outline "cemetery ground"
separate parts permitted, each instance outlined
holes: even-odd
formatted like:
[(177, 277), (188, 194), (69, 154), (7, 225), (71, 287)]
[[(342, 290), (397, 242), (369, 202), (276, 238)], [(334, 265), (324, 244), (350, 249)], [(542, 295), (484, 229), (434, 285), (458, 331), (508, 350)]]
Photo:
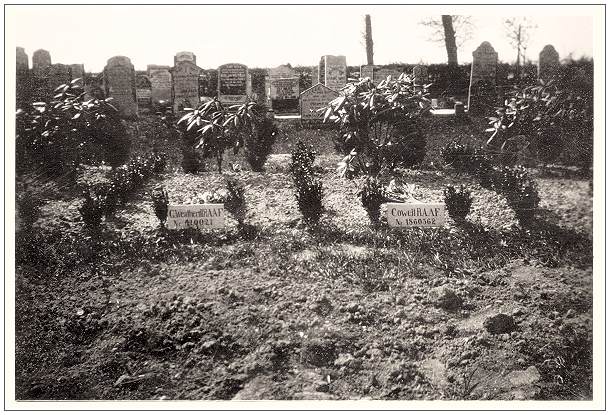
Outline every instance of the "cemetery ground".
[[(207, 172), (188, 174), (181, 172), (179, 144), (150, 130), (153, 121), (145, 116), (139, 122), (139, 135), (133, 153), (144, 152), (151, 144), (146, 137), (156, 136), (170, 158), (167, 171), (150, 181), (95, 237), (82, 227), (78, 210), (80, 195), (49, 182), (37, 189), (48, 200), (30, 233), (17, 236), (16, 306), (16, 399), (592, 399), (592, 196), (589, 182), (563, 169), (532, 170), (541, 194), (540, 212), (534, 226), (523, 230), (502, 197), (479, 186), (476, 181), (442, 166), (439, 149), (454, 137), (484, 143), (484, 119), (474, 119), (472, 124), (454, 124), (451, 118), (426, 120), (427, 155), (422, 169), (400, 171), (405, 181), (416, 185), (417, 200), (442, 203), (444, 186), (464, 183), (474, 192), (473, 208), (465, 223), (448, 222), (441, 228), (372, 228), (357, 196), (357, 181), (339, 178), (334, 169), (342, 157), (332, 150), (332, 130), (302, 130), (289, 122), (279, 123), (280, 133), (264, 173), (251, 172), (242, 158), (226, 160), (223, 174), (216, 173), (212, 162)], [(204, 192), (224, 188), (228, 176), (246, 184), (248, 232), (240, 232), (229, 215), (226, 229), (166, 235), (154, 214), (150, 191), (161, 184), (168, 191), (170, 203), (196, 203)], [(314, 145), (318, 153), (315, 164), (323, 183), (325, 213), (319, 226), (310, 230), (302, 223), (289, 170), (290, 152), (299, 138)], [(105, 180), (107, 170), (92, 167), (82, 172), (79, 181)], [(243, 170), (229, 168), (229, 163), (238, 163)]]

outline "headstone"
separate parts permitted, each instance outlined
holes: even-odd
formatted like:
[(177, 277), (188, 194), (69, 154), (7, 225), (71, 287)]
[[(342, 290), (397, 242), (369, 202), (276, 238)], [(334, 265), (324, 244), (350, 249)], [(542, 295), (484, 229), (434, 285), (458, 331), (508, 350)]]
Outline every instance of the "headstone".
[(445, 205), (437, 203), (387, 203), (386, 207), (388, 225), (392, 227), (432, 227), (441, 226), (446, 223), (445, 210)]
[(374, 74), (373, 81), (377, 84), (378, 84), (382, 81), (387, 79), (388, 76), (391, 76), (394, 80), (399, 78), (401, 76), (402, 72), (397, 70), (381, 68), (377, 69), (375, 69)]
[(368, 78), (374, 81), (374, 77), (375, 67), (372, 65), (362, 65), (360, 68), (360, 78)]
[(136, 75), (136, 99), (139, 107), (144, 106), (151, 106), (151, 85), (150, 81), (147, 76), (143, 75)]
[(337, 91), (344, 87), (347, 82), (347, 68), (345, 56), (340, 56), (324, 55), (321, 59), (319, 70), (320, 76), (320, 83), (321, 83), (330, 88)]
[(151, 99), (153, 106), (161, 101), (167, 102), (171, 102), (172, 86), (172, 80), (169, 66), (152, 65), (148, 65), (147, 70), (151, 85)]
[(176, 63), (171, 73), (173, 89), (172, 95), (174, 112), (179, 112), (186, 108), (194, 108), (198, 106), (200, 102), (199, 89), (199, 76), (201, 69), (191, 61), (187, 60), (183, 60)]
[(51, 57), (49, 52), (43, 49), (39, 49), (34, 52), (32, 58), (32, 67), (35, 77), (48, 77), (49, 73), (48, 72), (51, 66)]
[(103, 82), (96, 76), (86, 77), (84, 85), (85, 97), (86, 100), (95, 99), (105, 99), (105, 93), (103, 87)]
[(196, 64), (196, 56), (194, 53), (186, 51), (182, 51), (184, 52), (178, 52), (174, 57), (174, 65), (175, 65), (179, 62), (188, 61), (194, 63), (192, 64)]
[(70, 76), (70, 70), (69, 66), (62, 64), (53, 64), (50, 69), (49, 78), (49, 85), (52, 92), (61, 85), (69, 83), (71, 81)]
[(300, 108), (301, 122), (306, 125), (313, 124), (322, 124), (324, 117), (324, 112), (318, 110), (327, 106), (329, 102), (339, 96), (339, 93), (320, 83), (304, 91), (300, 95)]
[(136, 96), (135, 74), (134, 67), (129, 58), (122, 56), (116, 56), (109, 59), (104, 70), (104, 80), (106, 96), (114, 98), (112, 103), (124, 118), (133, 118), (137, 117), (138, 111)]
[(481, 113), (489, 111), (495, 105), (496, 99), (496, 81), (498, 54), (493, 48), (490, 43), (485, 41), (473, 52), (473, 59), (471, 68), (471, 72), (468, 101), (468, 111), (471, 113)]
[(417, 65), (413, 67), (412, 71), (412, 75), (414, 83), (418, 85), (424, 85), (428, 83), (428, 75), (427, 66), (421, 65)]
[(70, 76), (72, 80), (77, 79), (84, 79), (85, 75), (84, 64), (72, 64), (68, 66), (70, 67)]
[(247, 66), (235, 63), (231, 63), (229, 64), (221, 65), (218, 69), (218, 100), (224, 105), (232, 105), (243, 104), (247, 102), (249, 90), (251, 90), (251, 80)]
[(312, 69), (312, 85), (310, 86), (314, 86), (320, 83), (319, 78), (319, 68), (318, 66), (314, 66)]
[(281, 65), (276, 68), (269, 69), (266, 79), (266, 85), (265, 90), (268, 102), (272, 109), (278, 111), (298, 111), (299, 95), (299, 77), (296, 71), (285, 65)]
[(203, 229), (216, 229), (225, 227), (225, 212), (223, 204), (202, 204), (198, 205), (168, 205), (167, 229), (184, 229), (188, 228)]
[(559, 55), (558, 53), (552, 45), (546, 45), (542, 50), (539, 55), (538, 68), (538, 79), (542, 80), (547, 82), (558, 75), (560, 66)]
[(28, 56), (25, 52), (24, 48), (20, 47), (16, 47), (16, 65), (17, 73), (23, 72), (27, 72), (29, 69), (29, 63)]

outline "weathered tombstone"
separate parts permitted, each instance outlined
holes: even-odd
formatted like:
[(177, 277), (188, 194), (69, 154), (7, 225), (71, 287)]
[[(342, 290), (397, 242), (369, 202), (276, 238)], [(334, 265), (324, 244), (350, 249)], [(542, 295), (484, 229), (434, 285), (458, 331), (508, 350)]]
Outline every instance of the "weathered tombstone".
[(138, 109), (136, 98), (135, 71), (133, 65), (128, 57), (120, 56), (116, 56), (109, 59), (104, 70), (104, 80), (106, 96), (113, 98), (112, 104), (118, 109), (122, 117), (127, 118), (133, 118), (137, 117)]
[(28, 56), (25, 52), (24, 48), (20, 47), (16, 47), (16, 65), (17, 73), (23, 72), (27, 72), (29, 69), (29, 63)]
[(41, 100), (45, 100), (51, 97), (51, 90), (49, 82), (49, 78), (51, 65), (51, 57), (49, 52), (43, 49), (39, 49), (33, 53), (32, 60), (32, 98), (37, 101)]
[(387, 221), (389, 226), (394, 227), (434, 227), (444, 225), (446, 221), (445, 209), (445, 205), (441, 203), (419, 203), (388, 203), (386, 206)]
[(558, 75), (560, 66), (559, 55), (558, 53), (552, 45), (546, 45), (542, 50), (539, 55), (538, 68), (538, 79), (548, 82), (549, 81)]
[(136, 75), (136, 99), (139, 107), (151, 106), (151, 83), (149, 79), (146, 75)]
[(187, 61), (191, 62), (196, 65), (196, 56), (194, 53), (186, 51), (182, 51), (184, 52), (178, 52), (174, 57), (174, 65), (175, 65), (180, 62)]
[(157, 104), (161, 101), (167, 102), (171, 102), (172, 86), (172, 80), (169, 66), (153, 65), (148, 65), (147, 70), (151, 85), (151, 100), (153, 105)]
[(218, 100), (224, 105), (232, 105), (243, 104), (247, 102), (249, 90), (251, 90), (251, 80), (247, 66), (236, 63), (228, 63), (230, 64), (221, 65), (218, 69)]
[(423, 65), (417, 65), (413, 67), (412, 71), (412, 75), (414, 83), (418, 85), (424, 85), (428, 83), (428, 75), (427, 66)]
[(485, 41), (473, 52), (473, 58), (471, 72), (468, 101), (468, 109), (469, 113), (483, 113), (488, 111), (495, 105), (496, 99), (496, 80), (498, 55), (489, 42)]
[(266, 84), (265, 91), (267, 95), (267, 99), (272, 109), (278, 111), (298, 111), (299, 89), (299, 77), (296, 71), (285, 65), (281, 65), (276, 68), (269, 69), (266, 79)]
[(216, 229), (225, 227), (225, 215), (224, 204), (201, 204), (197, 205), (168, 205), (167, 229), (184, 229), (188, 228), (203, 229)]
[(347, 82), (347, 68), (345, 56), (340, 56), (324, 55), (321, 59), (319, 69), (320, 83), (321, 83), (330, 88), (337, 91), (344, 87)]
[(96, 76), (86, 77), (84, 84), (85, 98), (86, 100), (95, 99), (105, 99), (105, 93), (103, 87), (103, 82)]
[(312, 66), (312, 85), (310, 86), (314, 86), (321, 82), (319, 82), (319, 70), (318, 66), (314, 66), (313, 68)]
[(301, 123), (306, 126), (311, 125), (318, 125), (322, 123), (324, 118), (324, 112), (318, 110), (328, 105), (329, 102), (339, 96), (339, 93), (320, 83), (304, 91), (300, 95), (300, 107)]
[(72, 64), (68, 66), (70, 67), (70, 76), (72, 80), (77, 79), (83, 79), (85, 76), (84, 64)]
[(49, 85), (52, 92), (61, 85), (67, 84), (71, 81), (70, 76), (70, 70), (69, 66), (62, 64), (53, 64), (50, 69), (49, 76)]
[(377, 84), (378, 84), (382, 81), (387, 79), (388, 75), (392, 77), (392, 79), (397, 79), (401, 76), (402, 72), (397, 70), (381, 68), (377, 69), (377, 67), (374, 71), (373, 81)]
[(374, 80), (374, 76), (375, 68), (373, 65), (362, 65), (360, 68), (360, 78), (368, 78), (372, 80)]
[(173, 86), (172, 90), (173, 104), (174, 112), (179, 112), (186, 108), (194, 108), (198, 106), (200, 102), (199, 89), (199, 76), (201, 69), (194, 63), (188, 60), (184, 60), (176, 63), (171, 73), (172, 82)]

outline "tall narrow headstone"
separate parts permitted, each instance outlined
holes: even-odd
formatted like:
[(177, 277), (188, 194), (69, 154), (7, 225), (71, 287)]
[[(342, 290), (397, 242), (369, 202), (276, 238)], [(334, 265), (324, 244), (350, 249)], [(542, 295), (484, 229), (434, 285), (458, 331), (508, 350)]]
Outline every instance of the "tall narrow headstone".
[(311, 125), (318, 125), (322, 123), (324, 118), (324, 111), (318, 111), (323, 107), (327, 106), (329, 102), (339, 96), (339, 93), (319, 83), (304, 91), (300, 95), (300, 112), (302, 124), (306, 126)]
[(161, 101), (167, 102), (171, 102), (172, 83), (171, 79), (170, 66), (148, 65), (147, 70), (151, 85), (151, 98), (153, 106)]
[(498, 55), (489, 42), (484, 41), (473, 53), (473, 58), (471, 72), (468, 101), (468, 109), (469, 113), (480, 113), (487, 112), (496, 104), (496, 80)]
[(344, 87), (347, 82), (347, 68), (345, 56), (340, 56), (324, 55), (321, 59), (319, 71), (320, 71), (320, 83), (322, 83), (326, 86), (337, 91)]
[(428, 73), (427, 66), (423, 65), (417, 65), (413, 67), (412, 72), (412, 77), (415, 84), (420, 85), (424, 85), (428, 83)]
[(27, 72), (29, 69), (29, 63), (28, 56), (25, 52), (24, 48), (20, 47), (16, 47), (16, 64), (17, 72)]
[(172, 84), (172, 96), (174, 112), (179, 112), (186, 108), (194, 108), (198, 106), (200, 102), (199, 89), (199, 76), (201, 69), (196, 64), (189, 60), (177, 61), (171, 72)]
[(265, 91), (267, 95), (267, 99), (272, 109), (279, 111), (297, 111), (299, 100), (299, 76), (293, 69), (285, 65), (282, 65), (275, 68), (269, 69), (266, 79), (266, 86)]
[(147, 75), (140, 74), (136, 76), (136, 98), (139, 108), (143, 107), (147, 107), (151, 105), (151, 95), (152, 97), (151, 88), (151, 83)]
[(48, 77), (49, 73), (49, 69), (51, 66), (51, 57), (49, 52), (43, 49), (39, 49), (34, 52), (32, 58), (32, 67), (35, 77)]
[(70, 66), (69, 64), (70, 70), (70, 76), (72, 80), (79, 79), (83, 79), (84, 82), (85, 73), (84, 64), (71, 64)]
[(314, 86), (320, 83), (319, 76), (319, 68), (318, 66), (314, 66), (313, 68), (312, 66), (312, 86)]
[(104, 70), (104, 79), (106, 95), (113, 98), (112, 104), (118, 109), (122, 117), (127, 118), (135, 118), (138, 114), (138, 108), (136, 98), (135, 71), (133, 65), (128, 57), (120, 56), (116, 56), (109, 59)]
[(25, 52), (24, 48), (18, 47), (16, 49), (16, 98), (17, 108), (27, 105), (30, 100), (31, 88), (32, 88), (31, 79), (29, 72), (29, 63), (27, 54)]
[(174, 57), (174, 65), (175, 65), (180, 62), (187, 61), (191, 62), (196, 65), (196, 55), (192, 52), (184, 51), (182, 52), (178, 52)]
[(546, 45), (542, 50), (539, 55), (538, 68), (538, 78), (547, 82), (558, 75), (560, 66), (559, 55), (558, 53), (552, 45)]
[(52, 92), (58, 87), (62, 85), (66, 84), (70, 82), (70, 70), (69, 66), (62, 64), (53, 64), (50, 69), (49, 78), (49, 85)]
[(218, 69), (218, 100), (224, 105), (230, 105), (243, 104), (247, 102), (249, 90), (251, 91), (251, 86), (248, 86), (251, 82), (247, 66), (236, 63), (231, 63), (229, 64), (221, 65)]

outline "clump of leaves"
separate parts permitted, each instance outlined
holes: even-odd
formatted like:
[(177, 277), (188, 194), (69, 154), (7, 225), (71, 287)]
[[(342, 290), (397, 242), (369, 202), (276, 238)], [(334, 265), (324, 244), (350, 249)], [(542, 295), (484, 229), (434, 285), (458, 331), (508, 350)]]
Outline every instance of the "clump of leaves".
[(155, 189), (152, 193), (152, 198), (154, 209), (155, 214), (159, 220), (162, 227), (165, 227), (166, 222), (168, 214), (169, 198), (167, 191), (162, 187)]
[(352, 176), (356, 174), (377, 175), (384, 170), (392, 170), (398, 167), (411, 167), (421, 162), (425, 155), (426, 142), (418, 122), (419, 118), (428, 113), (430, 106), (427, 89), (429, 85), (422, 86), (414, 84), (413, 80), (404, 74), (397, 79), (389, 78), (376, 85), (368, 78), (348, 83), (342, 90), (342, 94), (327, 105), (324, 121), (334, 120), (339, 126), (338, 141), (334, 144), (347, 156), (341, 163), (340, 173), (345, 176)]
[(91, 230), (95, 230), (99, 229), (103, 215), (105, 210), (103, 198), (91, 191), (91, 188), (84, 191), (84, 200), (79, 208), (79, 212), (86, 227)]
[(362, 184), (361, 188), (358, 194), (361, 200), (363, 206), (367, 212), (371, 224), (376, 227), (380, 225), (380, 213), (381, 205), (386, 202), (386, 196), (385, 187), (379, 179), (374, 177), (366, 177)]
[(494, 189), (499, 193), (506, 197), (508, 204), (514, 211), (519, 221), (522, 225), (530, 225), (536, 213), (540, 200), (535, 181), (529, 175), (526, 169), (520, 166), (508, 167), (498, 168), (495, 177)]
[(464, 185), (461, 185), (459, 190), (452, 186), (447, 186), (444, 192), (445, 204), (450, 217), (457, 222), (463, 222), (470, 211), (473, 200), (471, 193)]
[(315, 160), (315, 152), (312, 146), (305, 145), (303, 142), (299, 141), (292, 153), (292, 162), (290, 168), (296, 188), (296, 192), (297, 204), (306, 222), (313, 224), (317, 224), (323, 211), (322, 200), (323, 195), (322, 188), (322, 184), (313, 170), (313, 164)]
[(245, 144), (245, 157), (254, 172), (260, 172), (264, 170), (264, 166), (271, 151), (277, 134), (277, 128), (274, 122), (272, 115), (269, 115), (265, 109), (261, 107), (254, 119), (255, 120), (252, 132), (246, 135)]
[(238, 222), (238, 223), (241, 228), (244, 224), (246, 212), (245, 187), (235, 179), (229, 179), (226, 186), (227, 194), (224, 203), (225, 208), (233, 215)]

